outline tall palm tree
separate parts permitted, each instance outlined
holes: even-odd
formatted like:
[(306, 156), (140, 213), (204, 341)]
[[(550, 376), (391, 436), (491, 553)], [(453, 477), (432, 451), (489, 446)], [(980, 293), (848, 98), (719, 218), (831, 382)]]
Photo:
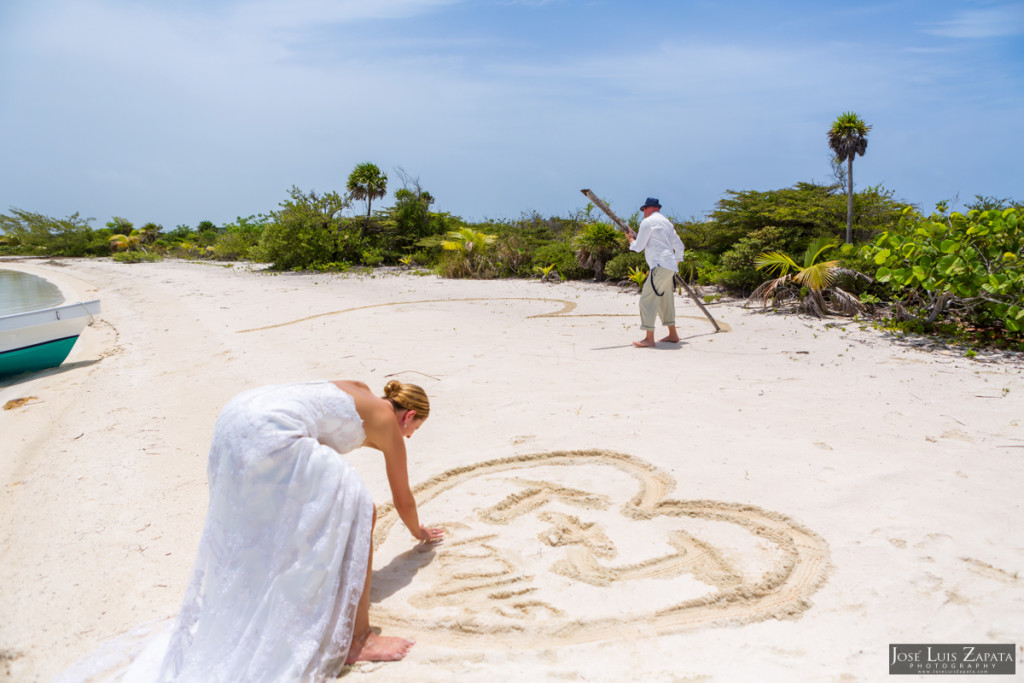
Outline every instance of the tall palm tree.
[(872, 129), (855, 112), (844, 112), (834, 121), (828, 133), (829, 146), (834, 152), (839, 163), (847, 161), (847, 219), (846, 242), (852, 244), (853, 202), (853, 183), (852, 164), (855, 155), (864, 155), (867, 145), (867, 133)]
[(372, 200), (382, 198), (386, 195), (387, 177), (374, 163), (365, 162), (357, 165), (348, 177), (347, 190), (353, 199), (367, 201), (367, 216), (363, 227), (360, 232), (360, 237), (363, 236), (370, 221)]

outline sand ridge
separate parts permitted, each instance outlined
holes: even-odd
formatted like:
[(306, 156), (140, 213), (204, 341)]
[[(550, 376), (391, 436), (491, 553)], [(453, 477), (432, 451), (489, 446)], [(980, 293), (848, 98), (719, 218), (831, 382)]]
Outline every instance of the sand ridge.
[[(318, 319), (352, 312), (391, 307), (408, 306), (420, 306), (439, 303), (510, 301), (544, 302), (559, 303), (563, 306), (556, 311), (525, 316), (529, 318), (590, 317), (619, 317), (636, 318), (635, 314), (613, 313), (595, 313), (573, 314), (578, 305), (574, 302), (559, 299), (528, 297), (493, 297), (487, 298), (476, 297), (472, 298), (460, 298), (417, 300), (385, 303), (360, 306), (320, 313), (296, 319), (255, 328), (239, 330), (239, 334), (252, 333), (296, 325)], [(727, 332), (732, 329), (726, 324), (719, 323), (720, 331)], [(688, 316), (676, 316), (697, 320), (707, 320), (706, 317)]]

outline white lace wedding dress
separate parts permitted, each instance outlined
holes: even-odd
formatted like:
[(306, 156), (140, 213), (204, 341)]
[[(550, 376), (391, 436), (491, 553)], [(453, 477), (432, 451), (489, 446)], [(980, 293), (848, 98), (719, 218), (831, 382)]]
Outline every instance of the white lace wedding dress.
[(356, 611), (365, 580), (371, 539), (372, 500), (356, 471), (339, 454), (358, 448), (366, 438), (352, 398), (329, 382), (267, 386), (240, 394), (227, 404), (217, 421), (208, 464), (210, 499), (206, 522), (182, 608), (175, 624), (148, 642), (128, 666), (118, 666), (112, 679), (124, 681), (239, 682), (316, 681), (338, 675), (347, 655)]

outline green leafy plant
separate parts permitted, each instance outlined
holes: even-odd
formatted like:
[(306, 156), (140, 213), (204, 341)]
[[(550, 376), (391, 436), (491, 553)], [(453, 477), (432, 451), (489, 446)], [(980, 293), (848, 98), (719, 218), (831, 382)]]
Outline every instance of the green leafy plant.
[(638, 289), (642, 287), (648, 275), (648, 270), (640, 267), (635, 267), (630, 269), (627, 279), (637, 285)]
[(533, 252), (533, 265), (540, 265), (553, 264), (560, 277), (567, 280), (576, 280), (584, 278), (590, 273), (579, 265), (570, 243), (558, 239), (539, 246)]
[(9, 245), (17, 245), (17, 253), (37, 255), (81, 256), (93, 253), (102, 254), (107, 248), (101, 241), (98, 252), (91, 252), (95, 233), (90, 226), (91, 218), (82, 219), (77, 212), (63, 219), (56, 218), (33, 212), (12, 208), (10, 215), (0, 214), (0, 233), (6, 235)]
[(542, 282), (547, 282), (551, 279), (553, 279), (559, 275), (555, 270), (555, 264), (552, 263), (546, 266), (534, 266), (534, 272), (538, 273)]
[(467, 227), (463, 227), (447, 233), (447, 238), (441, 242), (441, 246), (444, 250), (460, 252), (468, 254), (476, 253), (481, 254), (486, 249), (487, 245), (494, 241), (494, 236), (479, 231), (475, 231)]
[(383, 255), (379, 249), (375, 248), (369, 248), (363, 250), (361, 253), (361, 260), (363, 264), (371, 267), (375, 267), (381, 264), (384, 259)]
[(767, 226), (753, 232), (737, 241), (735, 245), (721, 256), (713, 282), (737, 294), (748, 294), (762, 284), (767, 276), (756, 267), (756, 259), (762, 254), (768, 252), (798, 252), (801, 242), (793, 235), (785, 229), (777, 226)]
[(610, 224), (596, 222), (586, 225), (574, 240), (577, 260), (581, 267), (593, 270), (595, 281), (600, 281), (604, 279), (604, 265), (611, 257), (624, 250), (626, 245), (625, 237)]
[(764, 252), (755, 259), (755, 266), (775, 277), (754, 290), (748, 301), (759, 300), (762, 307), (766, 307), (769, 300), (780, 301), (788, 299), (798, 299), (798, 311), (821, 317), (829, 313), (852, 315), (863, 312), (864, 308), (857, 297), (834, 285), (836, 277), (844, 270), (838, 260), (821, 260), (824, 254), (835, 247), (836, 243), (831, 238), (819, 238), (811, 243), (805, 252), (802, 265), (798, 265), (790, 256), (780, 252)]
[(1024, 212), (1016, 207), (1001, 210), (969, 211), (966, 215), (955, 212), (947, 215), (934, 213), (926, 219), (911, 209), (905, 211), (897, 227), (880, 235), (865, 251), (878, 266), (875, 279), (888, 285), (898, 301), (893, 314), (899, 319), (919, 318), (927, 328), (946, 315), (967, 324), (979, 326), (1002, 325), (1009, 332), (1016, 334), (1024, 333)]
[(440, 245), (444, 251), (449, 252), (448, 258), (442, 260), (440, 267), (442, 275), (458, 278), (479, 277), (487, 275), (489, 267), (486, 257), (487, 248), (494, 240), (495, 236), (467, 227), (462, 227), (447, 233), (447, 239), (442, 240)]
[(633, 268), (646, 268), (646, 260), (643, 252), (635, 252), (630, 250), (626, 250), (611, 258), (605, 265), (604, 271), (607, 278), (611, 280), (627, 280), (630, 272)]
[(150, 252), (138, 251), (126, 251), (113, 254), (112, 259), (117, 262), (124, 263), (129, 263), (152, 262), (160, 261), (162, 257), (158, 254)]
[(361, 240), (349, 229), (349, 219), (342, 218), (342, 211), (349, 207), (349, 200), (334, 192), (319, 194), (315, 192), (304, 193), (298, 187), (292, 187), (289, 193), (290, 198), (280, 204), (280, 209), (271, 215), (271, 220), (262, 231), (258, 251), (260, 259), (272, 263), (276, 269), (300, 269), (321, 263), (357, 260), (361, 250)]
[(495, 236), (493, 244), (489, 250), (491, 254), (490, 260), (498, 277), (513, 277), (530, 276), (532, 261), (527, 243), (524, 237), (513, 232), (503, 232)]

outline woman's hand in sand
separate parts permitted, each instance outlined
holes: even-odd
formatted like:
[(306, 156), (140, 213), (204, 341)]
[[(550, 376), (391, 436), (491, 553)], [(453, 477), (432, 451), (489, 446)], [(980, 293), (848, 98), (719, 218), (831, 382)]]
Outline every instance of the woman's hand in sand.
[(421, 525), (418, 539), (426, 543), (435, 543), (443, 540), (445, 532), (443, 528), (429, 528)]

